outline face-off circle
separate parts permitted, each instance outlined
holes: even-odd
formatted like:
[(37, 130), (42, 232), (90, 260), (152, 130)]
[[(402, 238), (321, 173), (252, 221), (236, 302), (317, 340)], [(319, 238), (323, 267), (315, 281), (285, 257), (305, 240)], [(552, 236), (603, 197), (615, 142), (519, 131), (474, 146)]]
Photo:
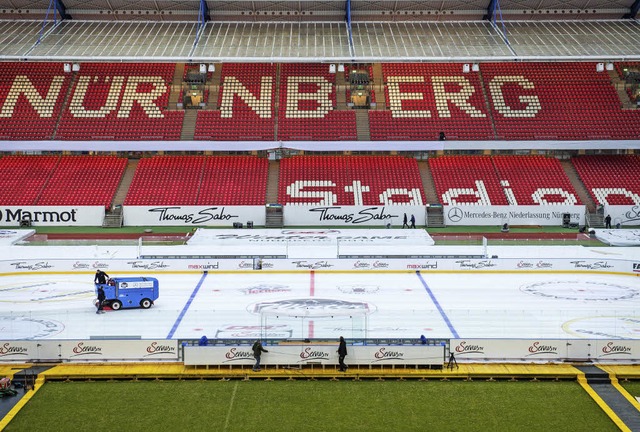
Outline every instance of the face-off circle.
[(0, 333), (8, 336), (8, 339), (15, 340), (33, 340), (37, 339), (50, 338), (55, 336), (63, 331), (65, 327), (63, 323), (46, 319), (41, 319), (17, 316), (10, 317), (0, 317)]
[(519, 290), (524, 293), (540, 297), (563, 300), (592, 301), (614, 301), (634, 299), (640, 296), (640, 289), (629, 286), (599, 281), (569, 280), (553, 280), (522, 285)]
[(561, 326), (564, 332), (574, 337), (584, 338), (625, 339), (640, 339), (640, 316), (600, 316), (598, 317), (587, 317), (574, 319), (566, 322)]
[(95, 291), (91, 283), (91, 288), (86, 288), (87, 283), (79, 283), (75, 281), (58, 279), (59, 280), (37, 281), (0, 285), (0, 302), (9, 303), (28, 304), (50, 302), (62, 302), (95, 297)]

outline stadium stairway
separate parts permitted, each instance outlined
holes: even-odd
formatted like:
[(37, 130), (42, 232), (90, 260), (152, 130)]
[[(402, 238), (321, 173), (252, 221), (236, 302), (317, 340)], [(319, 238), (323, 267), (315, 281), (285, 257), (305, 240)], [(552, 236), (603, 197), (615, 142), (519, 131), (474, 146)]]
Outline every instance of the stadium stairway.
[(212, 75), (211, 80), (208, 86), (209, 94), (209, 98), (205, 109), (214, 110), (218, 109), (217, 104), (218, 99), (219, 95), (220, 84), (222, 69), (222, 63), (217, 63), (219, 64), (214, 64), (215, 70)]
[(185, 110), (185, 114), (183, 119), (183, 123), (181, 133), (181, 140), (192, 140), (194, 139), (198, 110), (192, 109), (188, 109), (190, 110)]
[(139, 160), (135, 159), (129, 159), (124, 173), (114, 197), (113, 203), (113, 207), (120, 206), (123, 204), (134, 176), (136, 170), (138, 165)]
[(420, 174), (422, 181), (423, 189), (425, 193), (427, 203), (440, 203), (440, 198), (437, 193), (432, 173), (429, 166), (428, 161), (424, 161), (418, 161), (418, 165)]
[[(432, 174), (427, 161), (418, 161), (419, 172), (422, 180), (422, 184), (426, 199), (426, 202), (431, 204), (436, 203), (440, 203), (440, 197), (438, 196)], [(445, 227), (444, 218), (442, 207), (431, 207), (427, 208), (427, 226), (432, 227)]]
[(376, 104), (374, 108), (372, 105), (371, 109), (380, 110), (384, 110), (386, 109), (384, 86), (383, 80), (382, 63), (374, 63), (372, 67), (373, 74), (371, 83), (373, 87), (374, 95), (380, 95), (376, 100)]
[(345, 80), (344, 73), (336, 73), (336, 102), (338, 110), (343, 110), (347, 109), (346, 91), (347, 85)]
[(482, 74), (482, 70), (478, 71), (480, 83), (482, 83), (481, 88), (482, 93), (485, 104), (490, 121), (490, 123), (494, 138), (498, 136), (498, 132), (497, 132), (495, 120), (493, 114), (494, 114), (489, 97), (487, 93), (486, 87), (484, 84), (484, 78)]
[(577, 194), (581, 202), (585, 204), (589, 213), (595, 212), (596, 206), (593, 200), (587, 190), (586, 187), (580, 178), (574, 165), (570, 160), (560, 160), (560, 163), (565, 173), (569, 179)]
[(609, 70), (608, 73), (611, 80), (612, 84), (615, 88), (619, 98), (621, 102), (622, 109), (637, 109), (637, 108), (630, 99), (625, 89), (625, 81), (621, 79), (616, 70)]
[(278, 182), (280, 171), (280, 166), (279, 161), (269, 161), (268, 176), (267, 182), (266, 197), (266, 203), (277, 203), (278, 197)]
[(357, 140), (362, 141), (370, 141), (370, 132), (369, 123), (368, 110), (359, 109), (355, 111), (356, 119), (356, 126)]
[(179, 98), (181, 92), (182, 80), (185, 66), (184, 63), (176, 63), (173, 81), (171, 85), (171, 92), (169, 98), (168, 105), (169, 109), (175, 109), (180, 101)]

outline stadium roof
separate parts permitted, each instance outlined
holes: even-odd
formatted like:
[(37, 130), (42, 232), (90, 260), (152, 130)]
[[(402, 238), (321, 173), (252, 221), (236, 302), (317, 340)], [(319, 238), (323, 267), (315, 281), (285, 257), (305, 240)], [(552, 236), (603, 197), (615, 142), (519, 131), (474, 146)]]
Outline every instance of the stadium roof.
[(570, 1), (530, 0), (377, 1), (369, 0), (230, 1), (194, 0), (172, 1), (160, 0), (0, 0), (0, 60), (67, 61), (302, 62), (562, 61), (596, 60), (601, 61), (640, 60), (640, 23), (635, 18), (640, 7), (640, 0), (574, 0)]

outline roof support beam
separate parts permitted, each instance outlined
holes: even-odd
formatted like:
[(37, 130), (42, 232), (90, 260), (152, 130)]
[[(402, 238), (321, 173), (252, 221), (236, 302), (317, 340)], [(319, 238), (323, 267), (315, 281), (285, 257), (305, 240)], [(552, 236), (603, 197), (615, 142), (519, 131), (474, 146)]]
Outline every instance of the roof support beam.
[(485, 20), (492, 20), (493, 17), (495, 12), (497, 0), (490, 0), (490, 2), (487, 8), (487, 10), (486, 15), (482, 18)]
[(630, 9), (630, 13), (624, 16), (623, 18), (630, 19), (635, 19), (640, 11), (640, 0), (635, 0), (635, 2), (631, 5)]
[(349, 49), (352, 57), (354, 57), (355, 52), (352, 33), (351, 9), (351, 0), (346, 0), (345, 5), (345, 19), (347, 26), (349, 45)]
[(205, 27), (206, 22), (210, 21), (210, 11), (206, 2), (206, 0), (200, 0), (200, 4), (198, 16), (198, 24), (195, 39), (192, 48), (192, 54), (198, 44), (201, 35)]
[(56, 9), (60, 16), (62, 20), (66, 20), (71, 19), (73, 18), (67, 13), (66, 8), (62, 0), (55, 0), (55, 5)]
[[(57, 20), (56, 11), (60, 14), (61, 20), (71, 19), (71, 17), (66, 11), (66, 7), (62, 1), (63, 0), (50, 0), (44, 20), (43, 20), (41, 29), (37, 40), (34, 45), (38, 45), (41, 41), (44, 35), (45, 28), (49, 20), (50, 13), (55, 26), (57, 26), (58, 22)], [(55, 11), (51, 10), (55, 7)]]
[(207, 4), (206, 0), (200, 0), (199, 17), (199, 25), (202, 26), (211, 19), (210, 16), (210, 11)]

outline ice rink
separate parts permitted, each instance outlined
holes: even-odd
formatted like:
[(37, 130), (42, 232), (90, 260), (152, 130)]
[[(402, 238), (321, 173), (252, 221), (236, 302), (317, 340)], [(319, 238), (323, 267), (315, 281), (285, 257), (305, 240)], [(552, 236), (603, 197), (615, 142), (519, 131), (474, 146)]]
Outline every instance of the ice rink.
[(124, 309), (99, 315), (95, 314), (93, 274), (27, 274), (0, 277), (0, 339), (81, 339), (113, 337), (182, 339), (187, 338), (247, 338), (264, 337), (287, 338), (335, 338), (341, 335), (350, 338), (416, 338), (423, 334), (428, 338), (640, 338), (640, 277), (588, 274), (489, 274), (411, 272), (405, 273), (326, 273), (310, 271), (297, 273), (187, 273), (183, 274), (145, 273), (158, 278), (160, 285), (160, 297), (150, 309)]

